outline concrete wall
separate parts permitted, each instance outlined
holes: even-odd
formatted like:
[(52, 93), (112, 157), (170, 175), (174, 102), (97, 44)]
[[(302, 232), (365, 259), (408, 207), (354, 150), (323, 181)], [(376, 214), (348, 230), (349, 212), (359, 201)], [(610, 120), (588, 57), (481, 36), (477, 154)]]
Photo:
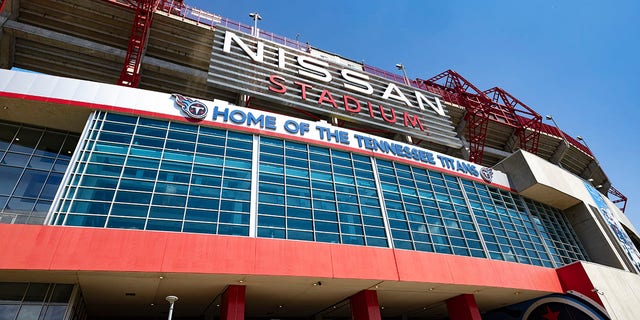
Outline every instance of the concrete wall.
[(509, 157), (497, 164), (494, 168), (508, 174), (511, 185), (515, 189), (522, 195), (535, 200), (563, 210), (573, 206), (581, 202), (581, 199), (587, 199), (591, 197), (583, 186), (583, 180), (563, 169), (543, 159), (525, 151), (519, 150)]
[(598, 223), (596, 217), (583, 202), (564, 211), (565, 215), (572, 226), (576, 234), (580, 240), (590, 259), (594, 262), (613, 267), (627, 270), (622, 258), (617, 250), (611, 250), (614, 246), (603, 228), (602, 224)]
[(640, 276), (636, 274), (609, 267), (596, 264), (583, 262), (583, 266), (592, 283), (611, 318), (618, 320), (636, 320), (640, 318)]
[[(585, 180), (533, 154), (519, 150), (493, 167), (508, 174), (510, 186), (521, 195), (563, 210), (592, 261), (606, 265), (627, 270), (633, 270), (631, 264), (615, 238), (597, 210), (597, 206), (592, 197), (585, 186)], [(637, 234), (630, 221), (611, 201), (604, 197), (606, 203), (610, 210), (621, 223)]]

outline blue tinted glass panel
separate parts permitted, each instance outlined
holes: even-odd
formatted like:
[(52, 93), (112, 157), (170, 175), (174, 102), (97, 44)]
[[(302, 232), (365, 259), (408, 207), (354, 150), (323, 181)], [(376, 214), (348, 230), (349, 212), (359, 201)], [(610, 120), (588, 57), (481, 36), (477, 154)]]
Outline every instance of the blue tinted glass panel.
[(182, 220), (184, 216), (184, 208), (163, 207), (157, 206), (152, 206), (150, 209), (149, 216), (155, 218), (162, 218), (169, 219)]
[(139, 126), (136, 130), (136, 134), (139, 135), (151, 136), (154, 137), (163, 138), (167, 135), (167, 131), (162, 129)]
[(140, 229), (140, 230), (144, 229), (145, 223), (145, 219), (123, 218), (117, 217), (113, 217), (108, 220), (107, 227), (110, 228), (135, 229)]
[(170, 231), (174, 231), (177, 232), (181, 231), (182, 226), (182, 222), (178, 221), (163, 220), (149, 219), (147, 222), (146, 229), (149, 230)]
[(234, 225), (220, 224), (218, 227), (218, 234), (234, 235), (243, 236), (248, 236), (249, 232), (249, 227), (247, 226), (240, 226)]
[(286, 238), (285, 230), (283, 229), (278, 229), (262, 227), (258, 227), (258, 237), (269, 238), (278, 238), (282, 239)]
[(69, 214), (71, 215), (67, 215), (65, 225), (76, 226), (102, 227), (104, 227), (106, 220), (106, 216), (93, 216), (79, 215), (75, 215)]
[(217, 211), (209, 210), (187, 209), (186, 212), (185, 216), (185, 220), (199, 221), (212, 222), (217, 222), (218, 220), (218, 213)]
[(215, 224), (205, 223), (185, 222), (183, 228), (183, 232), (202, 233), (208, 234), (212, 234), (216, 233), (216, 226)]
[(35, 156), (30, 159), (28, 166), (30, 168), (49, 171), (53, 166), (55, 160), (54, 158), (42, 157), (37, 157)]
[(117, 204), (114, 204), (111, 210), (112, 215), (124, 216), (141, 217), (146, 217), (149, 207), (144, 205)]

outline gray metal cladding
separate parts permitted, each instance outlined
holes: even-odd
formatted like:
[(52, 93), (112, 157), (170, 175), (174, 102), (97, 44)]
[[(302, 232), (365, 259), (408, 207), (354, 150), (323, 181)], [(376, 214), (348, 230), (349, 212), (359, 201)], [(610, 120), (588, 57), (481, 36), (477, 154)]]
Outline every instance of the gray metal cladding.
[(249, 95), (287, 107), (302, 109), (351, 122), (407, 135), (419, 139), (454, 148), (459, 148), (463, 145), (457, 136), (449, 115), (437, 95), (404, 84), (393, 82), (378, 76), (363, 72), (360, 64), (316, 50), (302, 51), (267, 40), (219, 27), (215, 31), (214, 40), (207, 81), (211, 86)]

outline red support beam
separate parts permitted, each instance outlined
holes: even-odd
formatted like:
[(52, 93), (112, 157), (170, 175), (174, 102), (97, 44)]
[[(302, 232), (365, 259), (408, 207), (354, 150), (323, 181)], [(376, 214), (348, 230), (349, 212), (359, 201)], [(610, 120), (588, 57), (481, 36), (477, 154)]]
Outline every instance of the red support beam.
[(124, 63), (118, 82), (119, 85), (131, 87), (138, 87), (140, 79), (140, 68), (146, 47), (154, 12), (160, 0), (138, 0), (136, 6), (136, 10), (130, 35), (128, 47)]
[(221, 301), (221, 311), (220, 320), (239, 320), (244, 319), (245, 312), (246, 292), (246, 287), (241, 285), (230, 285), (225, 291), (222, 296)]
[(491, 110), (491, 116), (492, 120), (504, 123), (515, 128), (515, 133), (519, 139), (519, 144), (520, 148), (537, 155), (539, 143), (540, 133), (542, 126), (542, 116), (506, 91), (498, 87), (495, 87), (483, 92), (491, 98), (494, 103)]
[(465, 120), (467, 122), (469, 149), (469, 161), (470, 161), (481, 165), (491, 108), (493, 103), (492, 100), (472, 84), (453, 70), (448, 70), (427, 80), (416, 79), (415, 85), (420, 88), (441, 95), (444, 100), (461, 106), (466, 109)]
[(446, 303), (450, 320), (482, 320), (474, 295), (470, 294), (463, 294), (446, 300)]
[(157, 8), (157, 9), (171, 14), (180, 15), (182, 14), (182, 10), (185, 8), (184, 1), (185, 0), (160, 0), (160, 2)]
[(2, 12), (4, 7), (8, 1), (9, 0), (0, 0), (0, 15)]
[(350, 310), (351, 308), (352, 319), (357, 320), (381, 320), (381, 314), (376, 290), (364, 290), (350, 297)]
[(622, 207), (619, 206), (620, 210), (624, 213), (626, 208), (627, 200), (628, 200), (626, 196), (622, 194), (622, 193), (612, 186), (608, 189), (608, 194), (610, 194), (614, 196), (616, 198), (612, 199), (611, 199), (613, 203), (622, 203)]

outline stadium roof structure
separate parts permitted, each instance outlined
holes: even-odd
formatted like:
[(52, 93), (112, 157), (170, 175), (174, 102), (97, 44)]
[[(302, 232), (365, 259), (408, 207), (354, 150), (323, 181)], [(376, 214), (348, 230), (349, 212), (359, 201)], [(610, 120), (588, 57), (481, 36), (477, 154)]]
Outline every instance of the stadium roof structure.
[[(240, 99), (239, 94), (218, 89), (208, 84), (207, 79), (214, 28), (220, 26), (250, 34), (252, 27), (186, 5), (180, 1), (149, 1), (131, 2), (120, 0), (96, 1), (58, 1), (54, 7), (44, 0), (6, 1), (2, 21), (2, 31), (11, 37), (4, 37), (1, 45), (0, 68), (15, 67), (55, 75), (108, 83), (121, 83), (126, 68), (131, 68), (132, 51), (140, 57), (137, 83), (139, 88), (163, 92), (179, 92), (188, 96), (210, 99), (216, 98), (234, 102)], [(466, 141), (465, 148), (457, 150), (417, 140), (412, 143), (489, 166), (494, 165), (517, 149), (522, 148), (552, 162), (589, 181), (620, 202), (626, 202), (626, 197), (614, 188), (597, 160), (586, 145), (554, 126), (542, 122), (542, 116), (503, 89), (497, 87), (482, 91), (451, 69), (431, 78), (410, 80), (411, 85), (441, 95), (446, 102), (446, 108), (458, 132)], [(321, 49), (260, 30), (259, 37), (305, 51)], [(361, 65), (365, 72), (381, 76), (400, 83), (404, 82), (403, 76), (368, 65)], [(155, 4), (153, 22), (147, 25), (148, 32), (139, 34), (140, 14), (151, 4)], [(268, 103), (252, 98), (249, 102), (252, 108), (262, 109), (267, 108)], [(145, 38), (144, 48), (132, 47), (131, 42), (136, 43), (136, 33)], [(341, 126), (362, 129), (362, 125), (342, 122)], [(283, 109), (271, 111), (300, 114), (297, 110)], [(319, 116), (308, 114), (312, 119)]]
[[(334, 125), (412, 144), (490, 167), (517, 153), (521, 149), (534, 154), (589, 182), (624, 208), (627, 198), (613, 187), (602, 167), (584, 141), (544, 122), (545, 117), (501, 87), (479, 88), (452, 69), (434, 76), (411, 80), (402, 75), (353, 61), (313, 46), (267, 32), (188, 6), (182, 1), (160, 0), (136, 1), (114, 0), (0, 0), (0, 68), (18, 68), (51, 75), (138, 88), (164, 93), (174, 93), (205, 100), (223, 100), (242, 106), (317, 121), (327, 121)], [(545, 292), (562, 292), (553, 269), (516, 264), (507, 275), (500, 268), (509, 262), (485, 260), (486, 269), (476, 274), (470, 257), (454, 257), (441, 263), (444, 275), (450, 261), (460, 261), (460, 272), (450, 276), (458, 282), (424, 289), (423, 275), (414, 274), (416, 281), (396, 281), (402, 271), (396, 265), (413, 266), (416, 262), (412, 255), (402, 256), (366, 247), (345, 249), (324, 244), (285, 242), (269, 239), (211, 237), (125, 230), (94, 230), (87, 232), (82, 228), (68, 228), (66, 235), (58, 231), (63, 227), (25, 226), (10, 228), (0, 225), (14, 240), (23, 235), (47, 238), (64, 252), (62, 243), (73, 243), (89, 261), (87, 269), (76, 271), (64, 269), (78, 260), (75, 252), (59, 257), (46, 256), (21, 270), (11, 270), (6, 274), (30, 277), (29, 281), (77, 281), (82, 285), (87, 303), (105, 309), (123, 301), (122, 293), (114, 291), (104, 292), (112, 283), (115, 289), (133, 284), (141, 290), (135, 301), (152, 299), (170, 287), (182, 292), (180, 304), (204, 305), (209, 302), (201, 292), (216, 293), (227, 283), (251, 283), (253, 307), (262, 313), (279, 315), (283, 306), (271, 304), (277, 299), (288, 298), (317, 307), (325, 306), (359, 288), (379, 288), (381, 303), (446, 315), (446, 308), (441, 302), (461, 292), (481, 293), (477, 302), (484, 310), (541, 296)], [(316, 54), (356, 65), (363, 72), (432, 93), (440, 98), (462, 147), (455, 147), (383, 130), (377, 126), (295, 108), (213, 85), (207, 80), (211, 72), (212, 48), (218, 27), (244, 34), (256, 33), (259, 39), (285, 46), (305, 54)], [(38, 106), (39, 114), (8, 110), (2, 120), (35, 125), (47, 123), (48, 128), (81, 133), (92, 108), (76, 108), (61, 101), (14, 101), (17, 107), (28, 104)], [(131, 261), (99, 256), (92, 245), (97, 239), (110, 239), (114, 241), (98, 241), (104, 250), (113, 249), (129, 252), (135, 257), (143, 257), (147, 250), (134, 244), (157, 245), (162, 255)], [(180, 257), (179, 247), (172, 247), (170, 241), (205, 241), (209, 246), (201, 251), (189, 251), (192, 256)], [(229, 273), (205, 274), (212, 262), (226, 254), (241, 262), (220, 266)], [(131, 269), (129, 263), (151, 270), (166, 265), (168, 272), (147, 272), (142, 276)], [(484, 287), (467, 285), (467, 276), (480, 277), (486, 276), (488, 284)], [(59, 268), (37, 274), (27, 271), (40, 263), (46, 268), (53, 264), (52, 258)], [(542, 289), (529, 286), (529, 280), (521, 274), (538, 278), (545, 285)], [(326, 276), (310, 284), (305, 268)], [(516, 290), (501, 285), (507, 282), (504, 278), (530, 290)], [(217, 250), (226, 247), (254, 249), (254, 257), (238, 250)], [(278, 272), (292, 276), (267, 276), (269, 269), (278, 266)], [(375, 259), (384, 262), (374, 267), (361, 263)], [(425, 260), (423, 265), (438, 269), (437, 263)], [(349, 303), (346, 299), (332, 307), (339, 309)], [(257, 259), (271, 256), (274, 252), (287, 253), (265, 260)], [(252, 270), (237, 270), (237, 266), (252, 266)], [(52, 84), (51, 91), (66, 89)], [(109, 296), (107, 303), (94, 303)], [(135, 308), (133, 302), (121, 308)], [(325, 253), (320, 259), (312, 253)]]

